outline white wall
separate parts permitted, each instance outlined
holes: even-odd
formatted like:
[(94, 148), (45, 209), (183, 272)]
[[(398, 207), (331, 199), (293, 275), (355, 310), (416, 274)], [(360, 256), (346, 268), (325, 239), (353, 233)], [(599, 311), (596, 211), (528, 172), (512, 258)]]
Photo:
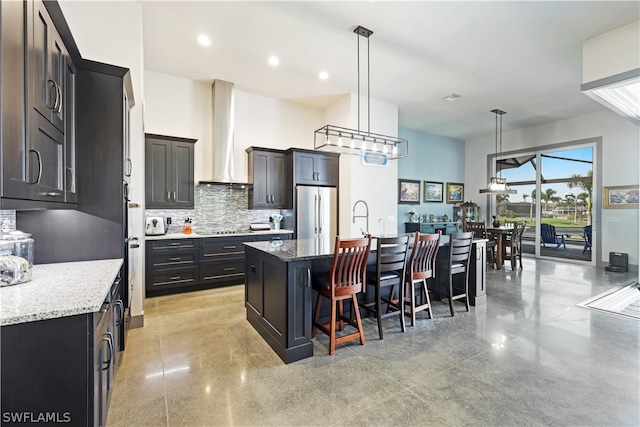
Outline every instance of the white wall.
[[(292, 147), (314, 149), (313, 131), (327, 124), (357, 128), (357, 95), (346, 95), (338, 100), (324, 111), (286, 101), (253, 94), (235, 89), (235, 104), (234, 167), (236, 180), (243, 181), (247, 179), (247, 156), (245, 149), (250, 146), (283, 149)], [(196, 161), (195, 169), (196, 181), (211, 178), (211, 88), (209, 83), (203, 83), (145, 70), (145, 132), (198, 139), (195, 145)], [(342, 155), (340, 165), (339, 234), (344, 237), (354, 237), (360, 235), (360, 228), (366, 229), (364, 221), (352, 224), (352, 207), (357, 200), (365, 200), (369, 206), (369, 231), (379, 234), (383, 232), (383, 225), (377, 221), (383, 217), (387, 234), (396, 231), (397, 161), (391, 161), (387, 167), (363, 166), (359, 156)], [(371, 100), (372, 132), (396, 137), (398, 129), (397, 106)], [(361, 100), (361, 129), (366, 130), (366, 98)]]
[[(130, 186), (130, 199), (144, 207), (144, 132), (143, 121), (144, 99), (142, 17), (141, 3), (137, 2), (81, 2), (61, 0), (60, 5), (78, 47), (83, 58), (115, 65), (130, 69), (135, 101), (135, 105), (132, 110), (130, 127), (132, 171)], [(141, 246), (138, 253), (131, 251), (135, 265), (134, 288), (132, 299), (131, 315), (136, 316), (143, 314), (144, 291), (144, 229), (143, 224), (144, 208), (130, 209), (130, 236), (140, 236)], [(101, 19), (91, 19), (97, 16)]]
[[(150, 133), (197, 139), (195, 146), (195, 181), (211, 179), (213, 175), (212, 166), (212, 105), (211, 84), (145, 70), (146, 105), (145, 114), (145, 131)], [(322, 126), (322, 111), (290, 102), (249, 93), (234, 89), (235, 103), (234, 161), (235, 181), (246, 181), (248, 174), (248, 158), (245, 149), (250, 146), (280, 149), (286, 149), (292, 147), (313, 148), (313, 131)]]
[[(594, 187), (626, 185), (638, 185), (638, 167), (640, 130), (637, 126), (603, 107), (601, 112), (537, 126), (503, 133), (503, 152), (579, 140), (587, 140), (602, 136), (602, 159), (595, 159), (602, 162), (602, 175)], [(639, 221), (637, 209), (602, 209), (602, 200), (594, 200), (594, 217), (601, 219), (602, 248), (599, 263), (608, 262), (608, 252), (613, 251), (629, 253), (629, 264), (638, 265), (639, 249)], [(479, 196), (473, 199), (481, 206), (482, 213), (487, 211), (487, 197), (479, 197), (480, 188), (485, 188), (487, 181), (487, 154), (495, 154), (494, 135), (484, 137), (466, 141), (465, 146), (466, 167), (465, 186), (466, 199), (475, 194)]]
[[(396, 209), (397, 177), (397, 160), (389, 161), (386, 167), (363, 165), (361, 157), (342, 154), (340, 162), (339, 235), (343, 237), (356, 237), (361, 235), (361, 230), (367, 230), (366, 220), (360, 218), (353, 222), (353, 208), (358, 199), (367, 202), (369, 218), (368, 231), (374, 234), (395, 234), (397, 227)], [(371, 99), (371, 132), (391, 136), (398, 136), (398, 106)], [(352, 94), (341, 98), (325, 110), (325, 125), (328, 124), (357, 129), (357, 95)], [(361, 96), (360, 121), (360, 130), (367, 131), (367, 99)], [(360, 204), (355, 215), (365, 215), (366, 209)]]
[(583, 42), (583, 76), (582, 83), (586, 83), (632, 70), (640, 68), (640, 21), (636, 21)]

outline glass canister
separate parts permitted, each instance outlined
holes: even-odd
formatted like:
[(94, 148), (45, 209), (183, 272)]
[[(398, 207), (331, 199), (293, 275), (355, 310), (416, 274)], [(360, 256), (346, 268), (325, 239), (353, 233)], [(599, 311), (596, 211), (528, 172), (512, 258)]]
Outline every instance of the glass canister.
[(19, 231), (0, 232), (0, 286), (7, 286), (26, 282), (32, 279), (32, 270), (34, 255), (34, 241), (30, 234)]

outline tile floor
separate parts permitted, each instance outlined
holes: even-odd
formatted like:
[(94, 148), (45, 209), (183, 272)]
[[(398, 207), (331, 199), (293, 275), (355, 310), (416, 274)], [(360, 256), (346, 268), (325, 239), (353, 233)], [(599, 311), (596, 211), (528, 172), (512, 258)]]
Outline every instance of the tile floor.
[(401, 334), (396, 318), (386, 319), (385, 338), (379, 341), (374, 320), (365, 318), (367, 344), (361, 347), (357, 340), (338, 346), (334, 357), (328, 355), (328, 338), (319, 334), (314, 344), (315, 356), (286, 366), (246, 321), (242, 286), (146, 299), (144, 328), (129, 331), (127, 350), (122, 357), (109, 410), (108, 426), (292, 426), (311, 425), (414, 426), (437, 425), (512, 426), (535, 425), (566, 426), (640, 426), (640, 321), (577, 307), (583, 300), (636, 278), (637, 274), (605, 273), (603, 269), (525, 258), (522, 272), (488, 270), (488, 304), (450, 318), (446, 301), (434, 303), (435, 320), (424, 318)]

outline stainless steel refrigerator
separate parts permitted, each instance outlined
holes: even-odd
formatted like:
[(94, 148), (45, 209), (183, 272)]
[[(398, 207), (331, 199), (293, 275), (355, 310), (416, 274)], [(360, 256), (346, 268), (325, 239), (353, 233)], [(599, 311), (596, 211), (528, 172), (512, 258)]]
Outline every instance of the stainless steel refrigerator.
[(337, 232), (337, 189), (334, 187), (320, 187), (298, 186), (296, 188), (296, 235), (298, 239), (311, 239), (316, 238), (329, 239), (335, 239)]

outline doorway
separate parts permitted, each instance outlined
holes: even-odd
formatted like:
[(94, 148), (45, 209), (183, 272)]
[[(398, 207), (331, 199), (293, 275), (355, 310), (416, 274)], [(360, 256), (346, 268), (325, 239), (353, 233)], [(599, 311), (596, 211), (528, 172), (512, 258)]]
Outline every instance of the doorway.
[(517, 191), (517, 195), (496, 195), (495, 213), (502, 224), (526, 221), (526, 226), (522, 242), (522, 252), (538, 258), (571, 260), (593, 264), (595, 260), (594, 253), (593, 213), (594, 199), (593, 185), (594, 179), (594, 143), (568, 145), (519, 153), (498, 159), (495, 167), (502, 177), (506, 178), (511, 188)]

